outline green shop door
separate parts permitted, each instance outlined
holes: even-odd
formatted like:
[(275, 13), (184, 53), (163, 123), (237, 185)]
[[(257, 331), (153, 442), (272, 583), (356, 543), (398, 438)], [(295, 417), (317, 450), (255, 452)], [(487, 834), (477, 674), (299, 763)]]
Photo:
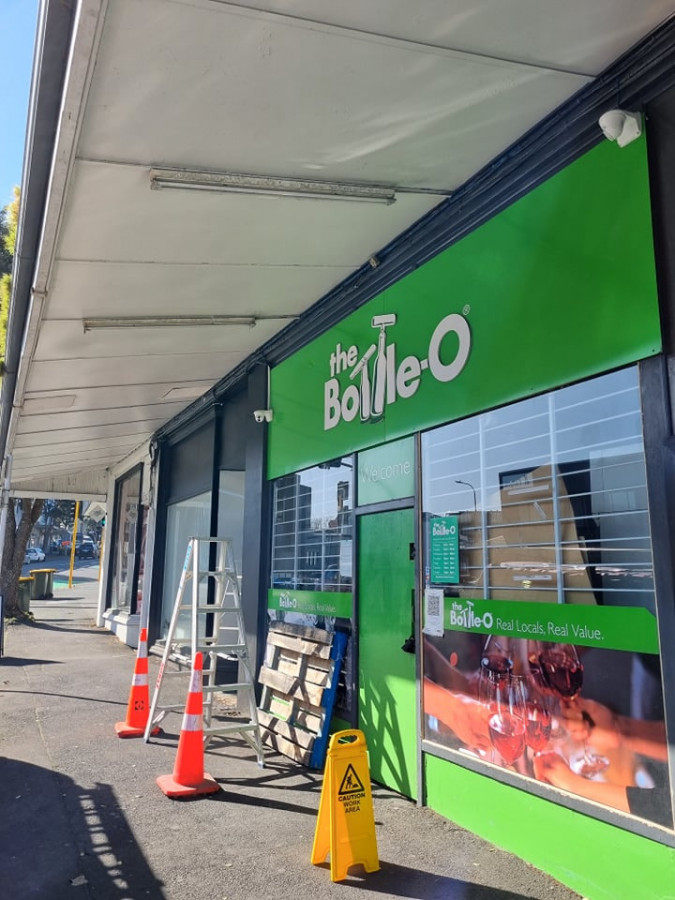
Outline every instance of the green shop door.
[(414, 539), (414, 513), (412, 508), (361, 516), (359, 520), (358, 601), (359, 649), (359, 728), (364, 732), (369, 750), (371, 775), (373, 779), (413, 799), (417, 798), (417, 755), (416, 666), (415, 654), (404, 652), (401, 647), (411, 633), (414, 580), (414, 562), (410, 560), (410, 546)]

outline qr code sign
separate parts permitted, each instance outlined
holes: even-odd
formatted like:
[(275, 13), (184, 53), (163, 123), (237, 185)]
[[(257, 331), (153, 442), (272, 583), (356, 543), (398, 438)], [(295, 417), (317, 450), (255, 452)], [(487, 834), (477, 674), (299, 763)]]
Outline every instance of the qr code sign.
[(431, 635), (442, 636), (444, 632), (444, 625), (443, 621), (444, 613), (444, 598), (443, 591), (439, 589), (427, 589), (425, 592), (425, 624), (423, 629), (424, 633)]
[(434, 594), (427, 597), (427, 615), (430, 617), (436, 618), (441, 616), (441, 594)]

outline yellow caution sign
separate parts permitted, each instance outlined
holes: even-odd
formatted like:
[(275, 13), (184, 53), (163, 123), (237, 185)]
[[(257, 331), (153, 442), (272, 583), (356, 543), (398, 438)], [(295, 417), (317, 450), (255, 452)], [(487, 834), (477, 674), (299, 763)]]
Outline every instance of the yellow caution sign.
[(359, 729), (339, 732), (332, 736), (328, 751), (311, 860), (313, 864), (322, 864), (330, 852), (331, 881), (336, 882), (345, 879), (351, 866), (361, 864), (368, 873), (379, 870), (374, 818), (365, 737)]

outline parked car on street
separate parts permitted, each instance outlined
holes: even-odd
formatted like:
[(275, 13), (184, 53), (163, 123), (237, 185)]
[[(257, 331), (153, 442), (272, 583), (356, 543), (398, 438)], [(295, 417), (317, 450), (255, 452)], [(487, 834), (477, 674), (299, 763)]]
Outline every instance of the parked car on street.
[(24, 564), (31, 563), (41, 562), (45, 560), (45, 554), (40, 548), (32, 547), (31, 548), (27, 548), (24, 559)]
[(81, 559), (93, 559), (98, 556), (96, 544), (91, 539), (83, 538), (81, 542), (76, 542), (75, 555)]

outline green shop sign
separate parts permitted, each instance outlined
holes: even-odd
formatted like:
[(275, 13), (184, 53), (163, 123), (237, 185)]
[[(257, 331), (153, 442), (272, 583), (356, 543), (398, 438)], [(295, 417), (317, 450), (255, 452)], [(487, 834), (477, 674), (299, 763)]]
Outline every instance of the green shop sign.
[(620, 150), (605, 141), (473, 232), (381, 293), (271, 371), (271, 404), (275, 414), (269, 430), (268, 475), (274, 477), (389, 441), (648, 357), (661, 350), (645, 146), (643, 139)]
[(269, 589), (267, 609), (273, 611), (291, 612), (341, 618), (350, 618), (352, 614), (352, 593), (308, 591), (285, 589)]
[(653, 654), (660, 653), (655, 616), (643, 608), (622, 608), (545, 604), (511, 601), (470, 600), (447, 597), (444, 604), (444, 624), (447, 629), (457, 631), (495, 634), (510, 637)]

